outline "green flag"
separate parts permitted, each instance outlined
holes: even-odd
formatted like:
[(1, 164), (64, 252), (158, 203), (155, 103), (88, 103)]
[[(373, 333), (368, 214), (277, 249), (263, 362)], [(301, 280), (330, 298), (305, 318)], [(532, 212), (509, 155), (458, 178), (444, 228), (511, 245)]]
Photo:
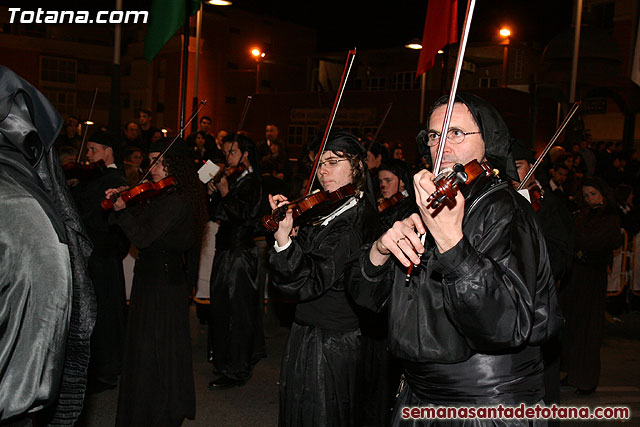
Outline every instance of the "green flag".
[(189, 16), (196, 14), (200, 6), (200, 0), (153, 0), (150, 15), (150, 21), (147, 30), (144, 48), (144, 57), (150, 63), (156, 55), (169, 39), (176, 33), (179, 28), (185, 24), (186, 16), (186, 10), (189, 9)]

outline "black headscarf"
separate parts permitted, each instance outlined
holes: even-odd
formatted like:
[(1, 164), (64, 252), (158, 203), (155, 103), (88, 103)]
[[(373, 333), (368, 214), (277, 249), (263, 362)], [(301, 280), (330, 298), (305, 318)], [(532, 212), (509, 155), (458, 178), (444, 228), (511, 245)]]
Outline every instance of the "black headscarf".
[[(361, 160), (366, 160), (367, 151), (361, 142), (352, 134), (348, 132), (339, 130), (335, 130), (330, 133), (325, 146), (325, 152), (330, 151), (348, 153), (356, 156)], [(318, 151), (321, 140), (321, 135), (318, 135), (312, 142), (311, 148), (314, 152)]]
[[(503, 176), (519, 182), (517, 171), (510, 149), (510, 137), (508, 128), (501, 115), (490, 103), (474, 95), (465, 93), (457, 93), (455, 101), (463, 104), (469, 109), (482, 134), (485, 146), (485, 156), (491, 166), (499, 170)], [(432, 165), (430, 150), (425, 141), (427, 131), (423, 130), (416, 137), (420, 154)], [(436, 100), (429, 114), (429, 119), (434, 110), (443, 105), (447, 105), (449, 96), (445, 95)], [(427, 130), (430, 124), (427, 121)]]
[(385, 170), (389, 171), (395, 175), (404, 183), (406, 191), (410, 194), (411, 197), (414, 197), (414, 192), (415, 190), (413, 184), (413, 172), (409, 164), (404, 161), (397, 159), (393, 159), (381, 164), (377, 172), (380, 172)]
[(52, 147), (63, 122), (53, 106), (36, 88), (7, 68), (0, 66), (0, 173), (8, 174), (27, 190), (40, 205), (51, 221), (60, 241), (66, 243), (70, 254), (73, 282), (71, 319), (67, 340), (62, 379), (58, 398), (48, 423), (58, 425), (73, 425), (81, 412), (84, 395), (89, 357), (89, 340), (95, 322), (96, 310), (95, 296), (88, 274), (88, 258), (91, 252), (91, 243), (83, 227), (69, 191), (61, 165)]
[[(372, 182), (366, 162), (367, 150), (359, 140), (352, 134), (348, 132), (340, 130), (336, 130), (329, 133), (324, 152), (329, 151), (345, 153), (355, 156), (360, 160), (365, 178), (365, 198), (372, 206), (376, 206)], [(322, 138), (322, 136), (316, 136), (312, 142), (311, 148), (314, 152), (318, 152)]]

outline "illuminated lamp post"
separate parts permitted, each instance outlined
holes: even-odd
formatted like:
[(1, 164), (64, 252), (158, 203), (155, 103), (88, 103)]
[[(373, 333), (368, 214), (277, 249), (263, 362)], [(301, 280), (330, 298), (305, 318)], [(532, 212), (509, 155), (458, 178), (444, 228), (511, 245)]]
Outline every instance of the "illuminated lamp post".
[(253, 48), (251, 51), (252, 56), (255, 58), (256, 62), (256, 88), (255, 93), (257, 94), (259, 93), (260, 81), (260, 65), (262, 60), (265, 56), (265, 53), (258, 48)]
[(499, 30), (499, 34), (502, 39), (500, 43), (503, 47), (503, 53), (502, 76), (502, 87), (505, 88), (507, 87), (508, 65), (508, 47), (510, 43), (510, 39), (511, 31), (507, 28), (502, 28)]

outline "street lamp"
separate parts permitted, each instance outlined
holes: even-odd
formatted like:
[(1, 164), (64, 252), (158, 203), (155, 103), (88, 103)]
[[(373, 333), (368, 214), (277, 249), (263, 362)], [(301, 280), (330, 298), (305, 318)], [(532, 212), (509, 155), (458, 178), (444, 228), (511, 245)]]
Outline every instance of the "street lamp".
[(260, 81), (260, 65), (261, 61), (265, 56), (265, 52), (261, 51), (258, 47), (254, 47), (251, 51), (252, 56), (255, 58), (256, 62), (256, 88), (255, 93), (257, 94), (259, 93)]
[(511, 33), (510, 29), (504, 27), (499, 30), (499, 34), (502, 39), (500, 43), (503, 47), (502, 85), (503, 89), (507, 87), (508, 65), (508, 46), (510, 42), (509, 36), (510, 38)]

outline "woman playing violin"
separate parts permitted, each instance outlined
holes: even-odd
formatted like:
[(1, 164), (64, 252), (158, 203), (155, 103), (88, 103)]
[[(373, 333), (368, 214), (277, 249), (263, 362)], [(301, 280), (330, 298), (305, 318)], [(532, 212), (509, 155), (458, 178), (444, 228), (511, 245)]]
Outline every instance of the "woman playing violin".
[[(316, 224), (301, 225), (298, 232), (294, 237), (292, 210), (288, 211), (274, 235), (276, 242), (269, 261), (274, 272), (273, 283), (284, 294), (298, 298), (294, 320), (283, 358), (280, 381), (280, 426), (336, 425), (345, 426), (355, 425), (356, 419), (356, 374), (360, 358), (360, 339), (359, 320), (352, 300), (345, 291), (346, 279), (362, 244), (373, 241), (377, 236), (379, 224), (373, 202), (367, 170), (365, 165), (366, 151), (353, 135), (343, 132), (334, 132), (329, 137), (317, 171), (317, 179), (324, 191), (331, 192), (351, 183), (357, 188), (357, 194), (348, 198), (334, 211), (317, 220)], [(272, 210), (289, 202), (284, 195), (269, 195)]]
[(242, 134), (231, 134), (223, 139), (223, 150), (226, 160), (225, 172), (236, 171), (228, 177), (222, 174), (217, 183), (209, 182), (209, 189), (216, 188), (211, 201), (212, 220), (220, 222), (216, 238), (216, 249), (211, 274), (209, 335), (214, 365), (214, 379), (209, 384), (209, 389), (220, 390), (245, 384), (251, 377), (254, 364), (265, 355), (263, 331), (258, 306), (258, 253), (253, 237), (258, 224), (262, 194), (257, 167), (257, 157), (255, 145), (251, 139)]
[[(183, 254), (191, 250), (198, 251), (207, 214), (203, 187), (193, 167), (190, 152), (175, 144), (150, 171), (153, 182), (157, 182), (169, 176), (174, 177), (174, 185), (142, 206), (127, 207), (120, 197), (115, 201), (110, 222), (119, 225), (139, 251), (135, 266), (128, 320), (123, 373), (121, 377), (116, 425), (121, 426), (156, 425), (180, 425), (184, 418), (193, 418), (195, 414), (195, 395), (189, 333), (188, 307), (190, 291), (184, 271)], [(149, 158), (153, 163), (164, 147), (164, 143), (153, 143), (150, 148)], [(110, 198), (117, 194), (119, 189), (108, 189), (105, 195)]]

